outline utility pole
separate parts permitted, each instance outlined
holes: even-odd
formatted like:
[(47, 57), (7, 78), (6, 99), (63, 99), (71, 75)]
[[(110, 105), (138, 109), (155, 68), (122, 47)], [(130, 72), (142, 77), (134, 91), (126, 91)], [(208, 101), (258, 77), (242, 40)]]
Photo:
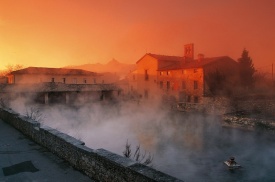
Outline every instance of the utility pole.
[(272, 81), (274, 81), (273, 78), (274, 78), (273, 75), (273, 62), (272, 65)]
[(271, 72), (272, 76), (272, 83), (274, 89), (275, 87), (275, 83), (273, 75), (273, 62), (272, 64), (272, 74)]

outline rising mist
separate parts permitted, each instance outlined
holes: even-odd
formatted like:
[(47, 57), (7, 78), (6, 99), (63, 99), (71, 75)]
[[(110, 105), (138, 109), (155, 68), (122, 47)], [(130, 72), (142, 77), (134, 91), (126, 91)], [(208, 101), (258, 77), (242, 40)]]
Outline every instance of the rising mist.
[[(275, 166), (272, 161), (275, 159), (275, 153), (273, 152), (275, 148), (274, 139), (269, 136), (264, 134), (222, 127), (220, 117), (216, 115), (207, 115), (196, 113), (184, 113), (173, 111), (164, 107), (165, 103), (160, 103), (136, 102), (132, 101), (111, 103), (107, 102), (83, 103), (78, 103), (77, 106), (59, 105), (37, 105), (32, 104), (25, 98), (18, 98), (9, 104), (13, 109), (26, 116), (26, 111), (31, 107), (37, 108), (43, 115), (43, 119), (42, 123), (72, 136), (85, 142), (86, 146), (95, 149), (103, 148), (115, 153), (122, 155), (127, 141), (134, 147), (140, 145), (143, 153), (151, 153), (154, 157), (152, 167), (184, 180), (187, 181), (203, 181), (250, 180), (275, 179), (275, 177), (271, 171)], [(237, 161), (245, 167), (238, 171), (230, 172), (222, 162), (230, 156), (235, 156)]]

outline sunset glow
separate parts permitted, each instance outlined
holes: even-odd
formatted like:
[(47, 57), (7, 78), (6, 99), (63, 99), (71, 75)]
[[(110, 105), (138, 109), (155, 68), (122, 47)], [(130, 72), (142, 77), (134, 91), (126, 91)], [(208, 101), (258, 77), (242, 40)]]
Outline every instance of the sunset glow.
[(209, 0), (203, 1), (195, 0), (191, 1), (183, 0), (149, 0), (115, 0), (107, 1), (85, 0), (49, 0), (45, 1), (29, 0), (0, 0), (0, 69), (4, 69), (7, 64), (22, 64), (26, 66), (59, 67), (71, 65), (77, 65), (89, 63), (105, 63), (114, 58), (121, 62), (128, 63), (134, 63), (147, 52), (168, 55), (183, 56), (183, 45), (194, 42), (195, 48), (195, 55), (202, 53), (209, 57), (226, 55), (236, 59), (240, 57), (243, 49), (246, 48), (252, 58), (256, 68), (270, 70), (272, 63), (275, 63), (274, 53), (275, 47), (275, 26), (274, 22), (275, 12), (275, 1), (271, 0), (254, 1), (246, 0), (239, 1), (235, 0)]

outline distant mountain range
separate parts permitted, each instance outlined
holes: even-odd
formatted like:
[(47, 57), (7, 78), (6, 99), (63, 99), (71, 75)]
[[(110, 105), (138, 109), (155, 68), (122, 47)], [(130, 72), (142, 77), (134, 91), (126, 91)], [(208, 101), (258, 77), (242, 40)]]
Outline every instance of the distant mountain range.
[(64, 68), (66, 68), (81, 69), (94, 72), (101, 73), (114, 73), (121, 78), (125, 77), (128, 73), (136, 69), (136, 65), (135, 64), (131, 64), (121, 63), (118, 61), (114, 59), (112, 59), (112, 60), (105, 64), (98, 63), (92, 64), (77, 65), (73, 66), (68, 66)]

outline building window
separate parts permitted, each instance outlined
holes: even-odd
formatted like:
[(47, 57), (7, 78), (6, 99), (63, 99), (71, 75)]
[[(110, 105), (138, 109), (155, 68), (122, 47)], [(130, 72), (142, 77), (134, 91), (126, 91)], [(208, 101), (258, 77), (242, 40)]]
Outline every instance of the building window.
[(186, 81), (182, 81), (182, 89), (186, 89)]
[(162, 90), (163, 87), (163, 81), (160, 81), (160, 85), (159, 85)]
[(85, 77), (83, 80), (83, 83), (87, 84), (85, 83), (87, 83), (87, 79)]
[(194, 103), (198, 103), (199, 101), (199, 100), (198, 96), (195, 96), (194, 99)]
[(77, 84), (77, 79), (75, 78), (73, 78), (73, 84)]
[(53, 79), (52, 77), (51, 82), (55, 82), (54, 77)]
[(167, 75), (170, 75), (170, 71), (167, 71)]
[(145, 70), (145, 80), (148, 81), (149, 79), (148, 70)]
[(96, 78), (94, 78), (94, 83), (96, 83)]
[(164, 72), (160, 71), (160, 75), (163, 75), (163, 73)]
[(194, 73), (198, 72), (197, 71), (197, 69), (194, 69)]
[(179, 101), (182, 102), (187, 101), (185, 99), (186, 95), (185, 92), (181, 92), (183, 91), (179, 92)]
[(66, 78), (63, 78), (63, 83), (66, 83)]
[(194, 81), (194, 89), (198, 89), (198, 81)]
[(13, 75), (8, 77), (8, 82), (9, 84), (13, 84), (14, 82), (14, 76)]
[(170, 81), (167, 81), (167, 90), (171, 89), (170, 88)]
[(187, 102), (191, 102), (191, 96), (189, 94), (187, 97)]
[(144, 90), (144, 96), (147, 100), (148, 98), (148, 94), (149, 96), (148, 90)]

